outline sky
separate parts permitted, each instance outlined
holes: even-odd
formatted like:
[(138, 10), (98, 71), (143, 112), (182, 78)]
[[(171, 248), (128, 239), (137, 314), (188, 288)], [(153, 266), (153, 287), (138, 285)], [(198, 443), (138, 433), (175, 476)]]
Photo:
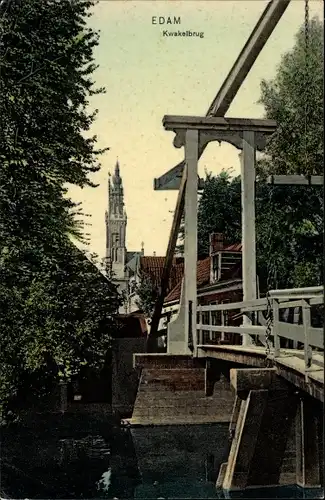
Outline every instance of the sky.
[[(87, 218), (89, 238), (88, 251), (97, 253), (101, 258), (105, 256), (105, 211), (108, 205), (108, 174), (113, 172), (118, 157), (123, 180), (127, 217), (127, 251), (140, 250), (143, 241), (146, 255), (165, 255), (178, 191), (153, 191), (153, 181), (184, 159), (184, 150), (173, 147), (174, 133), (165, 131), (162, 125), (163, 115), (199, 115), (204, 116), (242, 48), (267, 4), (266, 0), (163, 0), (101, 0), (94, 9), (88, 25), (100, 33), (100, 42), (95, 51), (95, 61), (99, 66), (94, 75), (97, 86), (106, 88), (106, 93), (92, 97), (91, 106), (100, 110), (91, 131), (98, 136), (98, 146), (111, 148), (101, 158), (101, 170), (92, 176), (92, 181), (98, 184), (97, 188), (70, 188), (69, 194), (73, 200), (81, 202), (85, 213), (91, 216)], [(263, 118), (264, 108), (258, 104), (261, 80), (274, 78), (281, 56), (293, 47), (296, 32), (304, 21), (304, 0), (292, 0), (240, 89), (226, 116), (242, 118)], [(199, 174), (203, 178), (205, 170), (217, 174), (223, 169), (232, 168), (235, 175), (240, 169), (238, 151), (232, 145), (209, 143), (199, 162)], [(165, 29), (204, 32), (203, 38), (192, 37), (177, 38), (162, 36)], [(181, 17), (181, 26), (152, 24), (152, 17)], [(311, 0), (310, 5), (310, 17), (316, 15), (323, 19), (323, 0)]]

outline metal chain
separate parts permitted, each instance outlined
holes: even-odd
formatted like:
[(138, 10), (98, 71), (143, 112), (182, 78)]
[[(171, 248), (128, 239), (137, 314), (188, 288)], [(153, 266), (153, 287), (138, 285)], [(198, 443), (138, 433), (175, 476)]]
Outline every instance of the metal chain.
[[(268, 365), (268, 357), (271, 351), (271, 347), (270, 338), (272, 334), (273, 318), (272, 304), (269, 292), (276, 284), (276, 264), (274, 256), (272, 254), (272, 247), (271, 243), (272, 235), (272, 229), (270, 224), (269, 230), (268, 247), (269, 248), (268, 257), (267, 293), (266, 296), (267, 301), (266, 320), (266, 362)], [(306, 91), (305, 100), (305, 169), (308, 165), (307, 150), (307, 127), (308, 105), (309, 66), (308, 62), (310, 37), (309, 28), (309, 0), (305, 0), (305, 22), (304, 26), (305, 36), (305, 87)], [(269, 193), (269, 203), (270, 213), (273, 213), (273, 202), (274, 186), (271, 185)]]
[(305, 48), (306, 52), (305, 53), (306, 59), (306, 63), (307, 63), (309, 44), (309, 0), (305, 0), (305, 27), (304, 25), (305, 31)]
[[(268, 238), (267, 244), (268, 246), (268, 256), (267, 263), (268, 261), (267, 288), (267, 292), (266, 297), (267, 301), (266, 320), (266, 334), (265, 332), (266, 340), (266, 360), (271, 352), (271, 347), (270, 338), (272, 334), (273, 316), (272, 309), (272, 305), (270, 297), (269, 292), (272, 287), (274, 283), (275, 273), (275, 260), (272, 254), (272, 224), (269, 225)], [(274, 187), (272, 183), (269, 190), (269, 213), (273, 213), (273, 201)]]

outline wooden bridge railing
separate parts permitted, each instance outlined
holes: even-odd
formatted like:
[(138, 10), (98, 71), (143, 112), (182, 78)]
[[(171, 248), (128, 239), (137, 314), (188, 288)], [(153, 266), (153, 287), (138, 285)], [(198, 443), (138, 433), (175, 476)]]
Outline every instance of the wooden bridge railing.
[[(274, 358), (280, 356), (280, 347), (299, 349), (304, 349), (305, 368), (308, 370), (312, 362), (313, 350), (324, 351), (323, 321), (324, 315), (320, 310), (324, 304), (324, 286), (281, 290), (273, 290), (268, 293), (268, 297), (257, 299), (252, 301), (202, 306), (197, 306), (197, 345), (235, 343), (230, 341), (230, 334), (248, 335), (255, 338), (255, 344), (266, 345), (267, 336), (270, 332), (271, 353)], [(252, 325), (238, 326), (224, 324), (225, 312), (227, 315), (237, 311), (236, 316), (247, 315), (251, 321)], [(268, 319), (263, 315), (263, 311), (271, 312), (270, 328), (268, 330)], [(290, 312), (293, 308), (295, 312), (295, 323), (293, 313), (291, 316), (292, 322), (290, 322)]]

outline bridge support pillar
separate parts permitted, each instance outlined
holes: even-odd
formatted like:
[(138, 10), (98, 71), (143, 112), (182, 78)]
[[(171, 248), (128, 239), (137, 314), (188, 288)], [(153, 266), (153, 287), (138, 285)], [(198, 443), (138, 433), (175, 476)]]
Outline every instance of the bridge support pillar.
[(188, 129), (185, 135), (185, 158), (187, 166), (187, 179), (185, 193), (185, 207), (184, 211), (185, 215), (184, 240), (184, 277), (182, 285), (182, 290), (179, 313), (177, 318), (173, 322), (169, 323), (167, 331), (167, 352), (170, 354), (190, 354), (196, 350), (197, 298), (197, 209), (198, 167), (198, 154), (199, 134), (198, 130)]
[(277, 376), (274, 369), (231, 369), (231, 384), (234, 388), (238, 398), (234, 408), (237, 415), (233, 415), (233, 419), (236, 425), (233, 431), (233, 437), (227, 464), (222, 470), (223, 478), (218, 478), (217, 484), (222, 483), (223, 490), (237, 490), (252, 487), (268, 487), (280, 485), (281, 468), (287, 446), (288, 437), (295, 418), (297, 405), (297, 398), (285, 382)]
[(297, 467), (296, 471), (297, 475), (297, 484), (302, 487), (321, 487), (322, 477), (323, 477), (322, 464), (323, 461), (321, 456), (322, 448), (322, 429), (323, 417), (321, 409), (317, 408), (317, 402), (313, 401), (310, 397), (300, 398), (298, 406), (296, 418), (296, 451)]
[[(255, 159), (256, 155), (255, 148), (255, 131), (243, 131), (243, 150), (240, 154), (241, 168), (241, 193), (242, 215), (242, 266), (243, 288), (243, 300), (248, 301), (256, 299), (256, 255), (255, 232)], [(247, 335), (243, 335), (242, 340), (242, 344), (246, 346), (252, 344), (252, 339)], [(251, 324), (251, 320), (245, 315), (243, 317), (243, 326), (247, 326)]]

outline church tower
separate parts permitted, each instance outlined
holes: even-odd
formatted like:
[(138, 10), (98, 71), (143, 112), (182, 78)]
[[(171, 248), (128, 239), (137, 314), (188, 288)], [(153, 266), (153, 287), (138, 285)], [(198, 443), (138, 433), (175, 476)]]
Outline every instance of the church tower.
[(117, 160), (113, 177), (110, 176), (108, 182), (108, 197), (109, 195), (108, 210), (105, 214), (106, 224), (106, 252), (107, 274), (112, 277), (113, 282), (119, 283), (122, 289), (126, 277), (125, 272), (126, 258), (127, 254), (126, 247), (126, 234), (127, 216), (124, 207), (124, 195), (122, 179), (120, 175), (120, 168), (118, 160)]

